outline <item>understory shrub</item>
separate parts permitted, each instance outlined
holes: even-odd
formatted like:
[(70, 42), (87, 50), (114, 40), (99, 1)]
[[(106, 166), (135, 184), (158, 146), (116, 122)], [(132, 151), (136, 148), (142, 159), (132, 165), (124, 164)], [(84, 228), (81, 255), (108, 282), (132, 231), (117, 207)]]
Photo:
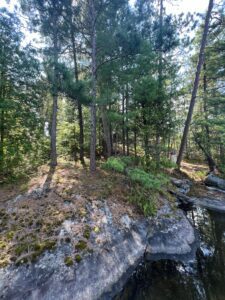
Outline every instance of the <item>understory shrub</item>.
[(128, 172), (128, 176), (131, 181), (138, 183), (144, 187), (145, 188), (159, 191), (161, 189), (162, 185), (166, 184), (168, 181), (167, 177), (163, 174), (157, 174), (157, 175), (145, 172), (144, 170), (137, 168), (133, 169), (130, 169)]
[(117, 172), (122, 173), (125, 171), (126, 164), (119, 158), (114, 157), (110, 157), (102, 166), (105, 170), (106, 169), (112, 170)]
[(154, 216), (157, 210), (156, 200), (157, 194), (152, 192), (152, 193), (142, 187), (135, 185), (132, 189), (129, 199), (130, 202), (138, 206), (145, 216)]
[(147, 172), (140, 168), (134, 166), (138, 163), (131, 157), (111, 157), (107, 160), (108, 161), (101, 166), (105, 169), (112, 170), (117, 172), (126, 174), (129, 179), (131, 183), (131, 192), (129, 196), (129, 200), (140, 208), (145, 215), (154, 215), (156, 211), (156, 199), (158, 198), (159, 192), (163, 192), (163, 187), (169, 182), (168, 178), (164, 173), (154, 174), (150, 172)]

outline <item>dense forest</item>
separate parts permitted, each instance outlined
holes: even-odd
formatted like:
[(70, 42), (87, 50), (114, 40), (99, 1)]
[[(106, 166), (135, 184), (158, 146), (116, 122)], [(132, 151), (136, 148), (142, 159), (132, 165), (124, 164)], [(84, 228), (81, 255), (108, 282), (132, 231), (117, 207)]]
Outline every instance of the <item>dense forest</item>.
[[(90, 1), (55, 0), (41, 1), (21, 0), (12, 14), (3, 7), (0, 12), (0, 134), (0, 165), (1, 181), (6, 181), (10, 178), (15, 178), (42, 164), (49, 162), (56, 167), (58, 159), (80, 162), (85, 166), (90, 165), (90, 169), (93, 174), (100, 160), (112, 156), (132, 156), (139, 158), (144, 169), (155, 169), (171, 164), (171, 156), (174, 164), (180, 147), (183, 153), (177, 160), (179, 166), (184, 153), (184, 158), (190, 160), (206, 161), (211, 172), (216, 168), (223, 173), (225, 168), (225, 101), (224, 88), (225, 72), (223, 67), (225, 58), (225, 44), (224, 3), (210, 4), (208, 16), (187, 14), (173, 15), (166, 13), (166, 1), (137, 1), (134, 7), (130, 5), (128, 0), (118, 1)], [(38, 35), (39, 43), (26, 43), (26, 36), (31, 31)], [(189, 107), (191, 97), (196, 104)], [(185, 122), (188, 128), (182, 135)], [(186, 119), (189, 108), (188, 122)]]

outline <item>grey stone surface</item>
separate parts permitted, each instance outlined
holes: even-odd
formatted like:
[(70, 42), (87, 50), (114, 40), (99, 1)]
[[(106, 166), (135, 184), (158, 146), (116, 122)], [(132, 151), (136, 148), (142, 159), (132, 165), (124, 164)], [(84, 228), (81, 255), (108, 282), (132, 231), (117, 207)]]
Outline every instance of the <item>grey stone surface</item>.
[[(170, 258), (183, 260), (190, 256), (194, 257), (195, 244), (196, 242), (194, 229), (181, 210), (173, 210), (166, 201), (165, 204), (158, 213), (156, 217), (150, 219), (144, 218), (137, 220), (133, 220), (125, 214), (122, 218), (122, 225), (114, 224), (110, 210), (105, 202), (104, 208), (100, 208), (104, 225), (104, 229), (102, 233), (102, 237), (106, 242), (95, 248), (93, 253), (85, 256), (81, 262), (70, 267), (66, 267), (64, 263), (65, 256), (70, 250), (70, 245), (59, 244), (57, 248), (54, 252), (46, 252), (37, 262), (30, 265), (24, 265), (17, 267), (10, 266), (4, 269), (0, 269), (0, 298), (5, 299), (16, 299), (20, 300), (24, 299), (65, 300), (69, 299), (80, 300), (111, 299), (123, 286), (137, 266), (145, 257), (151, 260), (165, 258)], [(70, 231), (70, 220), (64, 223), (60, 235)]]
[(225, 213), (225, 200), (218, 200), (214, 198), (209, 198), (201, 197), (203, 198), (190, 197), (181, 194), (177, 194), (177, 197), (182, 203), (187, 204), (191, 204), (196, 206), (200, 206), (204, 208), (218, 212)]
[(208, 175), (205, 180), (205, 184), (208, 186), (210, 186), (218, 188), (222, 190), (225, 190), (225, 180), (211, 173), (211, 174)]
[(185, 194), (187, 194), (190, 190), (192, 183), (190, 180), (186, 179), (181, 179), (173, 178), (173, 176), (171, 179), (171, 183), (177, 187), (179, 192)]

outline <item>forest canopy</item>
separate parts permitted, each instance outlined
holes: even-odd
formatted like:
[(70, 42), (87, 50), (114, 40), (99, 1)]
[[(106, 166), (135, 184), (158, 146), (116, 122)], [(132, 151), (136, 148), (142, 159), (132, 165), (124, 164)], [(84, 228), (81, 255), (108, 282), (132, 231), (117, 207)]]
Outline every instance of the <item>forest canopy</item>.
[[(166, 8), (166, 0), (157, 1), (137, 0), (133, 6), (126, 0), (85, 0), (81, 1), (63, 0), (20, 0), (16, 8), (11, 12), (5, 8), (0, 8), (0, 177), (2, 182), (15, 178), (42, 164), (49, 163), (53, 167), (57, 165), (58, 159), (79, 162), (84, 166), (90, 166), (90, 170), (93, 174), (101, 160), (114, 156), (132, 156), (139, 160), (144, 170), (158, 170), (163, 167), (180, 165), (182, 159), (207, 163), (210, 171), (219, 170), (222, 175), (225, 171), (225, 7), (224, 1), (209, 1), (208, 11), (205, 15), (192, 14), (168, 14)], [(41, 43), (26, 43), (27, 36), (31, 33), (38, 36)]]

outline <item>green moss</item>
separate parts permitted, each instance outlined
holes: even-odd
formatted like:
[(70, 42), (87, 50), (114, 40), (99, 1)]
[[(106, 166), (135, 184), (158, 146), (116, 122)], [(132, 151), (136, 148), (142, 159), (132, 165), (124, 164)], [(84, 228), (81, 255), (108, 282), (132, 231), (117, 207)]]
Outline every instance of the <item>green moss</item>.
[(54, 240), (46, 240), (44, 241), (35, 243), (32, 248), (36, 251), (40, 251), (42, 252), (46, 250), (50, 250), (54, 249), (56, 245), (56, 241)]
[(88, 226), (86, 226), (84, 231), (83, 236), (87, 239), (91, 238), (90, 237), (91, 232), (91, 228)]
[(27, 252), (28, 248), (28, 245), (30, 244), (24, 243), (20, 244), (18, 244), (15, 249), (15, 251), (14, 249), (16, 255), (19, 256), (23, 253), (26, 252)]
[(75, 257), (75, 261), (78, 263), (80, 263), (82, 259), (82, 258), (78, 253)]
[(1, 240), (0, 241), (0, 250), (2, 250), (6, 248), (7, 244), (5, 241)]
[(9, 263), (8, 259), (4, 258), (6, 259), (0, 259), (0, 268), (5, 268)]
[(15, 232), (13, 231), (9, 231), (9, 233), (8, 231), (6, 235), (7, 239), (11, 240), (12, 238), (13, 240), (13, 238), (15, 234)]
[(87, 243), (85, 241), (81, 240), (80, 239), (76, 245), (75, 244), (75, 249), (81, 251), (87, 248)]
[(94, 226), (94, 231), (97, 235), (100, 231), (100, 228), (97, 226), (95, 228)]
[(66, 258), (65, 256), (64, 262), (67, 267), (68, 265), (68, 267), (73, 265), (73, 261), (72, 257), (68, 256)]

